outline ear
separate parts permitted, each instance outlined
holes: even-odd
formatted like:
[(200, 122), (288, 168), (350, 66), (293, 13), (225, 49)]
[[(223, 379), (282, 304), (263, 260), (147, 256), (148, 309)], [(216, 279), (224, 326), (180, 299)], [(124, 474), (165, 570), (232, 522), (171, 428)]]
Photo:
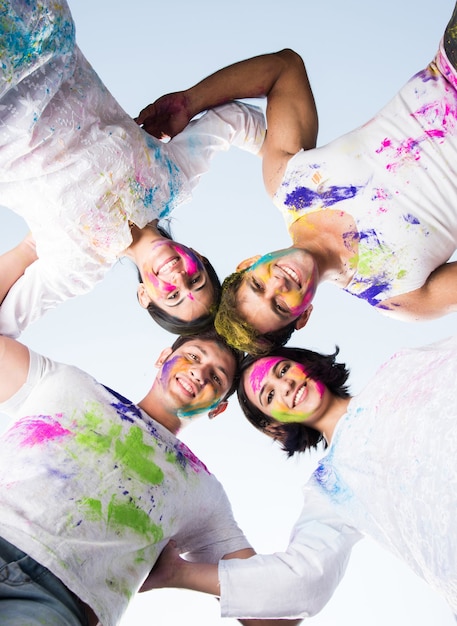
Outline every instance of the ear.
[(168, 348), (163, 349), (155, 363), (155, 367), (160, 368), (164, 363), (172, 352), (172, 348), (168, 346)]
[(307, 323), (313, 309), (313, 305), (311, 303), (304, 312), (296, 319), (295, 324), (295, 330), (299, 330), (304, 327)]
[(145, 283), (139, 283), (138, 287), (137, 288), (137, 294), (138, 300), (141, 306), (146, 309), (151, 302), (151, 299), (148, 293), (144, 284)]
[(258, 255), (251, 257), (240, 262), (237, 266), (236, 271), (241, 271), (249, 268), (257, 262), (261, 257), (261, 255)]
[(208, 415), (209, 419), (213, 419), (218, 415), (226, 410), (228, 403), (227, 401), (221, 401), (215, 408), (209, 411)]

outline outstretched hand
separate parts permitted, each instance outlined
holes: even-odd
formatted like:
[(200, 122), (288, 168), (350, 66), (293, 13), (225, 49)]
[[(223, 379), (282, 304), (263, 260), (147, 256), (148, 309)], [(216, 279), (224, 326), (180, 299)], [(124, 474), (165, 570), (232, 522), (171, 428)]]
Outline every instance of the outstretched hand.
[(180, 568), (185, 562), (181, 557), (175, 541), (170, 540), (161, 553), (157, 561), (139, 591), (143, 592), (155, 589), (179, 586), (178, 581)]
[(189, 109), (188, 99), (184, 91), (167, 94), (163, 96), (143, 109), (135, 120), (146, 132), (159, 139), (169, 139), (174, 137), (185, 128), (193, 116)]

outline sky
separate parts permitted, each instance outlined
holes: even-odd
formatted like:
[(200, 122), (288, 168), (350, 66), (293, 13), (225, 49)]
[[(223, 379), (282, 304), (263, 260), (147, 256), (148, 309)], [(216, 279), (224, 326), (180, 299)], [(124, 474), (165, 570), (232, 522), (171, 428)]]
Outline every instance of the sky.
[[(142, 108), (164, 93), (184, 89), (223, 66), (248, 57), (291, 47), (304, 58), (316, 100), (320, 124), (318, 145), (322, 145), (369, 120), (410, 77), (432, 60), (453, 7), (452, 0), (386, 0), (374, 3), (351, 0), (281, 0), (235, 0), (222, 4), (205, 0), (171, 0), (162, 4), (145, 0), (70, 0), (79, 46), (123, 108), (134, 118)], [(50, 312), (23, 333), (21, 340), (33, 349), (61, 361), (75, 364), (134, 401), (142, 399), (155, 375), (154, 362), (161, 350), (172, 343), (175, 338), (155, 325), (136, 302), (136, 273), (128, 260), (120, 260), (92, 293), (67, 302)], [(323, 451), (288, 460), (276, 445), (253, 429), (245, 420), (233, 397), (228, 410), (213, 421), (204, 418), (182, 430), (181, 437), (224, 484), (236, 517), (257, 552), (268, 553), (286, 548), (291, 528), (301, 509), (301, 490)], [(283, 221), (262, 187), (260, 159), (234, 149), (218, 156), (196, 190), (192, 201), (174, 212), (172, 226), (173, 237), (209, 256), (221, 277), (231, 272), (242, 258), (284, 247), (290, 243)], [(319, 615), (306, 621), (312, 626), (427, 626), (456, 624), (443, 600), (403, 565), (367, 539), (355, 546), (346, 575), (330, 602)], [(363, 302), (331, 286), (322, 285), (314, 301), (314, 310), (307, 327), (294, 335), (291, 344), (327, 352), (340, 348), (339, 358), (351, 367), (351, 392), (359, 392), (387, 358), (401, 347), (422, 345), (452, 334), (456, 315), (425, 323), (404, 323), (385, 318)], [(181, 590), (160, 590), (136, 597), (123, 620), (121, 626), (167, 626), (175, 624), (210, 626), (237, 624), (236, 620), (220, 619), (218, 603), (211, 597)], [(0, 207), (0, 253), (14, 245), (28, 232), (25, 224), (7, 209)]]

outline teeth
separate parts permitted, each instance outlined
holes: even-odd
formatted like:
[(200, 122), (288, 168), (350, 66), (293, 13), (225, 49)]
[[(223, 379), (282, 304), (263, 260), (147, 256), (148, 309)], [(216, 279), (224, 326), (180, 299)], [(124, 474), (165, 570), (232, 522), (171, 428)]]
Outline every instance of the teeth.
[(175, 258), (173, 259), (160, 268), (159, 273), (159, 274), (170, 270), (178, 263), (179, 259)]
[(285, 266), (282, 266), (283, 271), (288, 275), (298, 284), (300, 284), (298, 275), (297, 274), (297, 273), (290, 268)]
[(305, 392), (307, 384), (305, 382), (300, 388), (295, 396), (293, 406), (295, 407), (301, 400)]
[(185, 380), (184, 379), (180, 379), (180, 382), (181, 384), (184, 388), (187, 391), (191, 394), (194, 395), (192, 386)]

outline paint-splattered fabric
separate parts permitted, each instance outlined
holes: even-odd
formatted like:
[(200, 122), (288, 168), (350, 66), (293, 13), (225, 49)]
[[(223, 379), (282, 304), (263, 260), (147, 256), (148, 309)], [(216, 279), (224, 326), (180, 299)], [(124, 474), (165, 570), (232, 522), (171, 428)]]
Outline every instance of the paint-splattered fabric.
[[(240, 617), (308, 616), (317, 613), (331, 596), (343, 575), (352, 544), (362, 536), (369, 536), (402, 560), (446, 599), (453, 611), (457, 614), (457, 411), (455, 399), (457, 395), (457, 336), (416, 350), (406, 349), (394, 355), (380, 370), (363, 392), (350, 401), (347, 412), (339, 421), (329, 448), (304, 490), (304, 508), (292, 532), (290, 545), (285, 553), (247, 559), (245, 563), (220, 563), (221, 605), (223, 616)], [(250, 600), (254, 595), (259, 608), (255, 611)]]
[(0, 535), (46, 567), (83, 601), (93, 608), (104, 626), (118, 624), (132, 596), (136, 593), (167, 541), (172, 537), (196, 560), (217, 562), (223, 555), (250, 546), (233, 518), (229, 502), (221, 485), (198, 458), (177, 438), (129, 401), (108, 389), (77, 368), (57, 363), (31, 352), (31, 364), (27, 382), (17, 394), (0, 406), (0, 410), (15, 418), (15, 422), (0, 438)]
[(10, 292), (0, 311), (0, 329), (3, 334), (16, 337), (30, 323), (63, 300), (90, 290), (132, 242), (129, 221), (141, 227), (157, 218), (166, 218), (177, 206), (190, 199), (192, 190), (216, 153), (228, 149), (231, 144), (256, 153), (263, 142), (265, 122), (261, 109), (236, 103), (219, 107), (193, 122), (168, 144), (158, 141), (143, 131), (113, 98), (75, 44), (73, 20), (66, 3), (49, 0), (0, 0), (0, 203), (23, 216), (36, 238), (39, 261), (31, 266)]
[(367, 301), (370, 305), (382, 307), (382, 303), (389, 298), (412, 291), (422, 286), (432, 271), (450, 258), (457, 246), (457, 186), (455, 172), (457, 160), (457, 77), (441, 46), (436, 58), (427, 68), (415, 75), (375, 117), (363, 126), (320, 148), (300, 152), (290, 160), (285, 176), (274, 198), (274, 202), (282, 212), (288, 226), (308, 213), (325, 210), (343, 212), (354, 219), (354, 230), (346, 234), (348, 246), (358, 246), (358, 255), (352, 260), (357, 271), (345, 290)]

